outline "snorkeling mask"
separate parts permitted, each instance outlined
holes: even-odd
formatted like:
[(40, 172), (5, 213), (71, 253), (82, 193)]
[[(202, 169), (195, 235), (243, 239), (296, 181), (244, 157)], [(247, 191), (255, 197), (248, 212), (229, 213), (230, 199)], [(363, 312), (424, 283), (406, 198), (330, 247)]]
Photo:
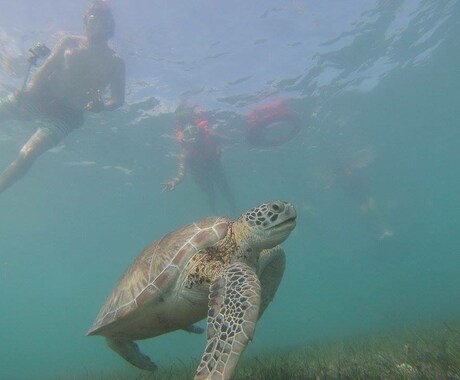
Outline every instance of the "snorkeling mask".
[(185, 143), (191, 143), (195, 142), (198, 136), (199, 132), (199, 128), (197, 125), (193, 124), (189, 124), (183, 129), (182, 134), (182, 141)]
[(104, 38), (108, 40), (114, 35), (115, 24), (112, 13), (111, 9), (106, 1), (97, 0), (92, 2), (84, 16), (84, 23), (86, 27), (90, 29), (92, 34), (94, 34)]

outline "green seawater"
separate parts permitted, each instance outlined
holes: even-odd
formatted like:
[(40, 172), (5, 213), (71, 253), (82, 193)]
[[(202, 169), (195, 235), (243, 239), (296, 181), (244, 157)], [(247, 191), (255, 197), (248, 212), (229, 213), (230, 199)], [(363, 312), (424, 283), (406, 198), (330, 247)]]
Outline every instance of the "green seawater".
[[(237, 105), (222, 115), (238, 115), (239, 125), (227, 118), (222, 129), (236, 138), (236, 142), (225, 147), (222, 158), (240, 212), (269, 199), (284, 199), (296, 205), (299, 225), (283, 245), (287, 256), (286, 273), (275, 299), (258, 324), (255, 337), (243, 356), (247, 359), (304, 346), (311, 342), (324, 343), (356, 338), (365, 339), (400, 330), (460, 320), (460, 175), (460, 111), (460, 10), (456, 1), (402, 1), (388, 10), (381, 1), (368, 27), (353, 26), (355, 33), (337, 33), (339, 42), (352, 35), (353, 41), (324, 54), (321, 49), (301, 74), (288, 72), (271, 83), (300, 115), (304, 127), (296, 138), (279, 147), (259, 149), (244, 142), (244, 106), (239, 114)], [(0, 196), (0, 379), (88, 379), (94, 373), (133, 372), (129, 365), (107, 348), (102, 337), (84, 337), (108, 294), (125, 269), (145, 246), (169, 231), (211, 214), (206, 199), (190, 177), (172, 193), (162, 193), (160, 184), (175, 174), (178, 143), (164, 135), (173, 135), (173, 111), (156, 112), (135, 123), (145, 109), (160, 109), (161, 99), (142, 102), (134, 100), (113, 113), (87, 117), (85, 126), (68, 137), (63, 146), (43, 155), (24, 178)], [(205, 345), (205, 335), (197, 336), (180, 331), (139, 343), (143, 350), (162, 368), (198, 360)], [(2, 126), (1, 137), (14, 136), (0, 141), (0, 166), (6, 167), (32, 131), (31, 125)], [(384, 36), (391, 23), (410, 5), (420, 12), (395, 40), (392, 50)], [(264, 96), (260, 94), (233, 96), (233, 105), (247, 104)], [(323, 86), (319, 77), (328, 70), (338, 70), (336, 78)], [(236, 217), (221, 198), (218, 205), (221, 214)], [(374, 69), (362, 75), (366, 63)], [(219, 99), (228, 106), (230, 99)], [(382, 67), (395, 64), (385, 72)], [(353, 79), (355, 72), (363, 76)]]

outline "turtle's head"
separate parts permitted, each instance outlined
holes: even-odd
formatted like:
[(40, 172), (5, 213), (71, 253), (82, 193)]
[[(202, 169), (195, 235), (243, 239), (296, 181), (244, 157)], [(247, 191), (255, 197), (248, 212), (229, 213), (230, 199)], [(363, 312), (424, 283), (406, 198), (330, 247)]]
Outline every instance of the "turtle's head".
[(249, 249), (253, 249), (259, 251), (263, 249), (268, 249), (282, 243), (289, 235), (296, 226), (296, 218), (297, 214), (293, 205), (287, 202), (277, 200), (265, 203), (253, 208), (240, 216), (236, 222), (237, 226), (234, 233), (241, 236), (237, 236), (237, 240), (246, 241)]

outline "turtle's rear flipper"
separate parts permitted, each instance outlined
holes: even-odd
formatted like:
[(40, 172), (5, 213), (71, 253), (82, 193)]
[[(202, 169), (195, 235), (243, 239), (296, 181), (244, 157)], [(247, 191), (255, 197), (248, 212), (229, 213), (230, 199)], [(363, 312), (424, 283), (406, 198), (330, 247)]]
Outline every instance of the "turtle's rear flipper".
[(110, 348), (116, 352), (126, 360), (133, 365), (141, 369), (150, 371), (154, 371), (158, 368), (151, 360), (149, 357), (141, 353), (137, 344), (131, 341), (122, 341), (111, 338), (107, 338), (107, 343)]
[(195, 379), (229, 379), (238, 361), (240, 355), (246, 347), (247, 343), (252, 339), (258, 317), (261, 293), (259, 278), (249, 266), (240, 262), (231, 265), (223, 271), (220, 276), (210, 287), (208, 315), (207, 322), (207, 344), (196, 374)]

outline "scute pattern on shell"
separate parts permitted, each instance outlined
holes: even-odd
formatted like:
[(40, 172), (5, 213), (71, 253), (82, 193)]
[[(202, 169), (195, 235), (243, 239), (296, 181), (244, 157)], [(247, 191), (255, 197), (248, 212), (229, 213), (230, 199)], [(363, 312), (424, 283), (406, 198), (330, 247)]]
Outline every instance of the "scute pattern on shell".
[(88, 335), (97, 334), (100, 329), (124, 317), (129, 317), (129, 314), (137, 310), (147, 302), (163, 301), (185, 267), (192, 256), (202, 249), (214, 245), (226, 235), (231, 220), (224, 218), (209, 217), (172, 232), (158, 240), (142, 251), (140, 255), (127, 270), (108, 298), (104, 306), (101, 310), (92, 328), (88, 331)]

